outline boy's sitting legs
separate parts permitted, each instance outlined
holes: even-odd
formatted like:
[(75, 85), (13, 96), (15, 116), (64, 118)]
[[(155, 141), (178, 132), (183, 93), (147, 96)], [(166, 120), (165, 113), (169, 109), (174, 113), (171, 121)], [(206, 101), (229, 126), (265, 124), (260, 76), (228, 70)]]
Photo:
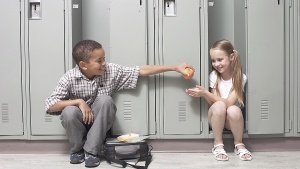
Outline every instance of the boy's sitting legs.
[[(61, 115), (62, 124), (66, 130), (67, 134), (67, 136), (71, 145), (70, 156), (70, 163), (73, 164), (79, 164), (85, 161), (85, 165), (88, 167), (95, 167), (99, 165), (100, 164), (100, 160), (98, 156), (97, 157), (97, 152), (94, 151), (94, 154), (90, 153), (83, 149), (83, 147), (86, 142), (87, 133), (92, 126), (92, 124), (88, 125), (83, 123), (83, 117), (82, 113), (78, 107), (74, 106), (67, 106), (63, 111)], [(87, 147), (96, 147), (91, 145)]]
[(101, 150), (103, 143), (105, 140), (107, 131), (109, 130), (113, 123), (115, 116), (116, 111), (116, 107), (111, 97), (104, 95), (100, 95), (102, 96), (98, 96), (92, 105), (91, 108), (94, 114), (94, 121), (90, 129), (87, 134), (87, 139), (84, 145), (84, 149), (86, 152), (86, 157), (85, 162), (87, 167), (91, 167), (98, 164), (99, 165), (100, 160), (98, 155)]
[(83, 123), (83, 119), (82, 114), (80, 110), (77, 106), (68, 106), (63, 109), (63, 110), (60, 117), (62, 125), (66, 129), (66, 133), (69, 140), (71, 147), (70, 154), (70, 163), (74, 164), (78, 164), (83, 162), (85, 157), (84, 153), (83, 146), (85, 142), (85, 136), (87, 132), (86, 126)]
[(91, 108), (94, 114), (94, 122), (90, 125), (84, 125), (82, 113), (78, 107), (74, 106), (67, 106), (62, 112), (61, 116), (62, 124), (66, 130), (69, 141), (71, 145), (71, 151), (70, 162), (74, 164), (80, 163), (84, 161), (84, 153), (81, 153), (84, 148), (85, 152), (85, 163), (87, 167), (95, 167), (100, 164), (100, 160), (98, 156), (98, 152), (100, 152), (101, 147), (105, 139), (107, 130), (111, 127), (114, 119), (116, 111), (116, 107), (111, 97), (109, 96), (99, 96), (95, 101)]

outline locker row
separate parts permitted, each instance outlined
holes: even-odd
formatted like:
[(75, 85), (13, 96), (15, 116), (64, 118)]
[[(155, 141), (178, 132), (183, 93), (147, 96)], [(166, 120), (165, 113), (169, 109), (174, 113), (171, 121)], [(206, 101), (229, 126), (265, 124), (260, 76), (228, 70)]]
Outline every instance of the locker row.
[(122, 91), (113, 96), (118, 109), (116, 119), (112, 128), (112, 134), (117, 135), (131, 132), (147, 135), (154, 139), (171, 139), (212, 138), (214, 134), (210, 131), (207, 119), (208, 104), (202, 98), (192, 98), (185, 93), (185, 89), (198, 85), (208, 88), (208, 76), (211, 70), (211, 63), (209, 59), (209, 49), (213, 42), (220, 39), (229, 39), (240, 54), (244, 73), (249, 78), (246, 86), (245, 129), (245, 137), (300, 137), (300, 116), (298, 103), (300, 99), (299, 68), (299, 23), (300, 3), (296, 0), (191, 0), (187, 1), (183, 0), (91, 0), (87, 1), (75, 0), (12, 0), (8, 1), (0, 0), (4, 5), (0, 6), (1, 15), (0, 40), (1, 71), (0, 100), (1, 104), (0, 139), (26, 139), (33, 140), (66, 139), (65, 132), (60, 122), (59, 117), (46, 114), (44, 108), (44, 101), (51, 93), (61, 76), (75, 65), (72, 59), (72, 47), (82, 39), (93, 39), (102, 44), (106, 54), (106, 61), (128, 66), (151, 64), (170, 65), (185, 62), (192, 64), (196, 71), (194, 77), (190, 80), (185, 80), (177, 72), (168, 72), (153, 76), (139, 78), (137, 88), (133, 90)]

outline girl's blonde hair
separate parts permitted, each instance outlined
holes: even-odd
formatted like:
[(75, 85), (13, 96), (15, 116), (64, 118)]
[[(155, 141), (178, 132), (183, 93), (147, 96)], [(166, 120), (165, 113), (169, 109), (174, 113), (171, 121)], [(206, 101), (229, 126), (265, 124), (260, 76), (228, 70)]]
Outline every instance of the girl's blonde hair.
[[(217, 49), (226, 52), (226, 53), (229, 58), (231, 54), (234, 54), (234, 59), (231, 63), (231, 67), (233, 71), (232, 80), (233, 85), (230, 91), (231, 93), (234, 89), (235, 90), (238, 100), (238, 101), (242, 108), (243, 107), (244, 107), (243, 97), (244, 99), (243, 92), (243, 87), (242, 83), (243, 79), (242, 67), (241, 65), (239, 53), (236, 51), (230, 41), (223, 39), (218, 41), (217, 41), (212, 45), (211, 49)], [(215, 70), (217, 74), (217, 77), (216, 86), (215, 86), (217, 94), (220, 96), (220, 92), (218, 87), (221, 79), (221, 74), (213, 68), (213, 70)]]

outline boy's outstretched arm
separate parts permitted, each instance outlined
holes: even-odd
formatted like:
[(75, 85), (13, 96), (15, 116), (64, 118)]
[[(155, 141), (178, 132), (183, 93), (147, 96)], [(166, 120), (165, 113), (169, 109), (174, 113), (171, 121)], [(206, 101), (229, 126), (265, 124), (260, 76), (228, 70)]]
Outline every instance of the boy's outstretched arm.
[(186, 67), (190, 68), (194, 70), (194, 69), (191, 65), (184, 63), (180, 63), (182, 64), (174, 65), (148, 65), (140, 66), (140, 69), (139, 76), (147, 76), (156, 74), (169, 71), (175, 71), (184, 75), (187, 75), (186, 71), (185, 73), (184, 70)]

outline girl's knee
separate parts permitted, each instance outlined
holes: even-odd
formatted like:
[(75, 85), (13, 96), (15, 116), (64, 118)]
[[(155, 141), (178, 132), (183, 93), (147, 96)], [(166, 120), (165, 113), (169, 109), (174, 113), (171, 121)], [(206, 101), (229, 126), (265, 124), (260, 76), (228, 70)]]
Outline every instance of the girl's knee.
[(234, 120), (238, 120), (243, 119), (243, 116), (240, 108), (236, 106), (231, 106), (227, 108), (227, 117)]
[(211, 111), (213, 112), (222, 113), (226, 113), (226, 104), (222, 101), (218, 101), (214, 103), (210, 108)]
[(218, 101), (216, 102), (212, 105), (218, 108), (224, 110), (222, 109), (226, 109), (226, 103), (222, 101)]
[(216, 102), (210, 107), (209, 112), (209, 117), (221, 117), (225, 118), (226, 116), (226, 105), (225, 103), (221, 101), (218, 101)]

